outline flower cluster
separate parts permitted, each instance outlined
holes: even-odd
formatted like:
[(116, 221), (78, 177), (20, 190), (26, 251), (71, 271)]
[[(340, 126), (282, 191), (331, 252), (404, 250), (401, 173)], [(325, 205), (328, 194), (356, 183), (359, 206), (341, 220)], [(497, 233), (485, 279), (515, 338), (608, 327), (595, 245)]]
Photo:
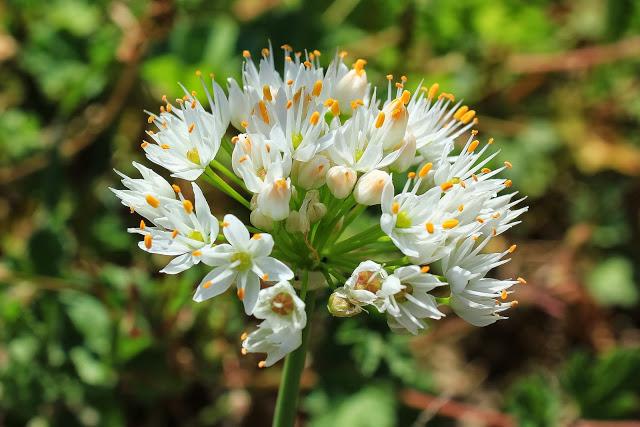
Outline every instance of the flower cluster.
[[(209, 84), (197, 71), (209, 109), (201, 104), (196, 91), (187, 91), (173, 103), (164, 98), (159, 114), (149, 113), (149, 140), (141, 143), (147, 158), (182, 182), (171, 184), (151, 169), (134, 162), (142, 178), (130, 178), (120, 173), (125, 189), (112, 189), (125, 205), (143, 217), (138, 227), (127, 231), (141, 235), (140, 249), (173, 258), (160, 272), (177, 274), (201, 262), (212, 268), (195, 290), (194, 301), (201, 302), (223, 293), (233, 285), (246, 313), (263, 320), (256, 331), (243, 335), (242, 351), (268, 354), (259, 366), (269, 366), (300, 346), (309, 315), (304, 306), (324, 288), (332, 289), (327, 304), (330, 314), (347, 318), (373, 309), (385, 314), (391, 330), (416, 333), (426, 328), (428, 319), (441, 319), (444, 305), (473, 325), (484, 326), (504, 318), (504, 312), (518, 301), (507, 302), (513, 285), (527, 282), (522, 278), (503, 280), (487, 277), (493, 268), (507, 262), (516, 245), (496, 253), (487, 251), (493, 238), (519, 223), (518, 217), (527, 210), (515, 193), (505, 193), (512, 181), (497, 177), (511, 163), (489, 170), (498, 152), (489, 153), (493, 138), (482, 144), (475, 129), (476, 112), (442, 91), (437, 83), (410, 91), (405, 75), (397, 81), (388, 74), (386, 87), (372, 88), (365, 69), (366, 61), (359, 58), (348, 68), (343, 51), (337, 54), (326, 69), (321, 66), (320, 51), (295, 52), (284, 44), (284, 63), (278, 72), (272, 48), (264, 48), (257, 64), (246, 50), (241, 83), (229, 78), (226, 91), (212, 78)], [(201, 188), (194, 182), (199, 179), (224, 193), (246, 208), (250, 227), (230, 213), (220, 221), (213, 216)], [(184, 181), (191, 182), (192, 201), (183, 194)], [(363, 211), (378, 212), (379, 219), (366, 226), (370, 219)]]

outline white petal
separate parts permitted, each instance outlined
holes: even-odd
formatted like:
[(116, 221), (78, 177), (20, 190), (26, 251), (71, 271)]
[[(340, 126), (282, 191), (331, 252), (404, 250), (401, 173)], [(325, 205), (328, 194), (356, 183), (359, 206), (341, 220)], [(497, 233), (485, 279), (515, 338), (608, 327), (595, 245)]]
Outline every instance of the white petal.
[(264, 257), (269, 255), (273, 249), (274, 243), (273, 239), (271, 235), (266, 233), (260, 233), (258, 238), (254, 235), (249, 244), (249, 251), (254, 258), (259, 258)]
[(236, 249), (246, 249), (249, 243), (250, 237), (248, 230), (238, 218), (228, 213), (224, 218), (224, 223), (223, 232), (228, 242)]
[(201, 302), (207, 299), (214, 297), (223, 293), (227, 290), (236, 277), (236, 272), (227, 268), (225, 265), (214, 269), (203, 278), (194, 295), (193, 300), (197, 302)]
[(269, 281), (276, 281), (289, 280), (293, 279), (294, 275), (293, 271), (284, 263), (272, 257), (263, 257), (255, 260), (255, 262), (260, 269), (269, 276)]
[(167, 274), (177, 274), (181, 272), (186, 270), (195, 264), (194, 259), (191, 253), (186, 253), (171, 260), (160, 272)]

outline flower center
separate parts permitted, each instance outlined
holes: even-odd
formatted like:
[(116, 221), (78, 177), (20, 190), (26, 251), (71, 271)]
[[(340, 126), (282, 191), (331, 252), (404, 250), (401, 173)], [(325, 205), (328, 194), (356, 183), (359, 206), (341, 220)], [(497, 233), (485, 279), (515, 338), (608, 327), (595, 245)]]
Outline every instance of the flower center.
[(400, 211), (397, 215), (396, 222), (395, 226), (398, 228), (406, 228), (411, 227), (412, 223), (410, 218), (407, 212), (405, 211)]
[(303, 136), (301, 133), (297, 133), (292, 136), (292, 144), (294, 149), (296, 149), (299, 147), (303, 140)]
[(232, 255), (230, 259), (231, 263), (240, 262), (236, 267), (237, 270), (242, 271), (248, 270), (252, 265), (252, 259), (250, 254), (245, 252), (237, 252)]
[(366, 290), (370, 292), (375, 293), (381, 289), (381, 282), (380, 278), (377, 273), (369, 271), (364, 271), (359, 273), (356, 280), (355, 289), (360, 290)]
[(267, 173), (264, 167), (260, 167), (256, 172), (256, 174), (259, 178), (264, 179)]
[(201, 232), (200, 232), (196, 230), (192, 230), (188, 235), (189, 238), (195, 240), (199, 241), (204, 243), (204, 237)]
[(413, 293), (413, 287), (409, 284), (405, 284), (406, 288), (395, 294), (395, 298), (396, 302), (401, 303), (407, 301), (406, 294), (412, 295)]
[(294, 309), (294, 303), (293, 298), (290, 294), (285, 292), (281, 292), (274, 297), (271, 302), (271, 310), (275, 313), (284, 316), (288, 315), (292, 313)]
[(201, 160), (197, 148), (193, 148), (193, 149), (188, 150), (186, 154), (187, 159), (193, 163), (197, 164), (199, 165)]

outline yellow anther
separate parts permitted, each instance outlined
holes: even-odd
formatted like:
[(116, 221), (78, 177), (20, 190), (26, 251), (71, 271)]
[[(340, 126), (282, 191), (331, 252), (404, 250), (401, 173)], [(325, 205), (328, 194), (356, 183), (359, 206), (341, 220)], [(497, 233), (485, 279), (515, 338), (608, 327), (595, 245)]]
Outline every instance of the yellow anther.
[(479, 144), (480, 143), (479, 140), (473, 140), (468, 147), (467, 150), (468, 153), (471, 153), (475, 151)]
[(312, 63), (309, 61), (307, 60), (302, 63), (304, 64), (306, 68), (310, 69), (312, 67)]
[(246, 356), (248, 354), (248, 350), (246, 348), (242, 348), (240, 351), (243, 356)]
[(244, 300), (245, 295), (245, 291), (244, 288), (239, 288), (237, 291), (237, 295), (240, 300)]
[(259, 101), (258, 105), (259, 107), (259, 111), (262, 119), (266, 124), (270, 124), (270, 120), (268, 112), (265, 104), (264, 101)]
[(500, 296), (500, 297), (502, 300), (506, 300), (508, 296), (507, 292), (506, 290), (502, 290)]
[(468, 124), (475, 116), (476, 112), (473, 110), (468, 110), (460, 119), (460, 121), (464, 124)]
[(239, 162), (240, 163), (242, 163), (248, 160), (249, 159), (248, 155), (244, 155), (240, 157)]
[(508, 250), (509, 253), (514, 253), (517, 248), (517, 245), (515, 244), (511, 246), (510, 246)]
[(246, 129), (248, 126), (248, 122), (244, 120), (240, 122), (241, 126), (241, 127)]
[(400, 210), (400, 206), (398, 202), (394, 202), (392, 205), (391, 209), (393, 214), (398, 214), (399, 210)]
[(323, 105), (328, 108), (335, 102), (336, 102), (336, 100), (332, 98), (328, 98), (324, 103)]
[(469, 107), (465, 105), (466, 106), (462, 106), (453, 114), (454, 119), (459, 120), (461, 119), (463, 115), (467, 113), (469, 111)]
[(173, 237), (171, 238), (176, 238), (179, 233), (177, 229), (175, 230), (173, 230), (171, 236)]
[(476, 221), (481, 224), (483, 224), (485, 222), (483, 218), (482, 220), (482, 218), (478, 216), (477, 218), (476, 216)]
[(221, 223), (221, 227), (224, 228), (228, 227), (230, 224), (228, 222), (224, 221), (222, 222)]
[(310, 124), (315, 125), (317, 125), (319, 121), (320, 117), (320, 113), (318, 111), (314, 111), (311, 116), (309, 120)]
[(523, 284), (527, 284), (527, 282), (524, 278), (520, 277), (517, 278), (518, 283)]
[(471, 134), (472, 136), (476, 136), (479, 132), (478, 130), (474, 129), (472, 131), (471, 129)]
[(255, 233), (251, 238), (254, 240), (260, 240), (262, 237), (261, 233)]
[(266, 367), (266, 363), (265, 361), (261, 361), (258, 363), (258, 367), (260, 368), (264, 368)]
[(409, 172), (407, 175), (408, 179), (412, 179), (415, 178), (416, 174), (415, 172)]
[(183, 203), (183, 207), (185, 211), (187, 214), (191, 214), (193, 211), (193, 204), (188, 200), (184, 200)]
[(150, 124), (154, 122), (156, 120), (156, 116), (154, 115), (149, 115), (147, 120), (148, 124)]
[(462, 204), (458, 206), (458, 211), (461, 212), (464, 210), (464, 205)]
[(315, 60), (315, 55), (312, 51), (310, 54), (309, 52), (309, 56), (308, 54), (310, 60), (312, 61)]
[(476, 183), (478, 180), (478, 179), (477, 175), (473, 174), (472, 173), (472, 178)]
[(512, 180), (508, 179), (504, 182), (505, 187), (507, 187), (508, 188), (512, 186)]
[(358, 107), (364, 105), (364, 103), (361, 99), (357, 99), (353, 101), (352, 100), (350, 104), (353, 111), (354, 110), (358, 108)]
[(244, 58), (250, 58), (251, 56), (250, 52), (247, 50), (243, 50), (242, 54)]
[(276, 180), (274, 183), (274, 187), (277, 189), (286, 189), (287, 187), (287, 181), (284, 179), (283, 178)]
[(340, 102), (336, 101), (331, 105), (330, 109), (331, 113), (335, 116), (339, 116), (340, 114), (340, 108), (339, 103)]
[(446, 229), (450, 229), (455, 227), (459, 224), (459, 220), (454, 218), (452, 219), (445, 220), (442, 224), (442, 227)]
[(405, 75), (402, 75), (401, 78), (400, 78), (403, 83), (406, 83), (408, 79)]
[(420, 270), (422, 274), (423, 273), (428, 273), (430, 270), (430, 266), (422, 266)]
[(240, 339), (242, 341), (246, 340), (248, 338), (248, 334), (246, 331), (241, 334)]
[(287, 111), (289, 109), (290, 109), (293, 104), (294, 103), (290, 100), (288, 100), (286, 106)]
[(142, 231), (143, 230), (146, 228), (146, 224), (145, 224), (144, 220), (141, 219), (140, 222), (139, 227)]
[(282, 46), (281, 44), (281, 49), (282, 49), (288, 52), (293, 50), (291, 46), (288, 44), (283, 44)]
[(210, 288), (213, 284), (214, 283), (210, 280), (208, 281), (207, 281), (201, 286), (205, 289), (206, 289)]
[(430, 161), (429, 163), (425, 164), (420, 170), (418, 174), (420, 178), (424, 178), (429, 172), (432, 169), (433, 165)]
[(160, 201), (155, 197), (151, 195), (147, 195), (145, 198), (147, 203), (154, 208), (158, 208), (160, 204)]
[(194, 98), (191, 103), (191, 108), (194, 109), (195, 109), (197, 105), (197, 102)]
[(427, 222), (425, 225), (426, 230), (430, 233), (434, 233), (434, 224), (431, 222)]
[(318, 96), (319, 96), (322, 91), (323, 86), (323, 82), (321, 80), (317, 80), (314, 84), (312, 92), (312, 95), (317, 97)]
[(375, 127), (377, 128), (381, 128), (383, 126), (385, 119), (385, 113), (383, 112), (379, 112), (376, 119), (375, 123)]
[(191, 133), (192, 133), (195, 128), (195, 123), (191, 123), (188, 127), (188, 132)]
[(449, 181), (446, 181), (440, 185), (442, 191), (447, 191), (449, 189), (453, 186), (453, 183)]
[(262, 280), (265, 281), (269, 281), (269, 275), (267, 274), (263, 274), (261, 277)]
[(271, 93), (270, 86), (268, 85), (264, 85), (263, 88), (263, 98), (267, 101), (271, 102), (273, 98)]
[(445, 98), (449, 100), (450, 102), (454, 102), (455, 101), (455, 97), (453, 94), (449, 93), (441, 93), (438, 97), (439, 100), (443, 98)]
[(519, 304), (520, 303), (516, 300), (515, 300), (510, 303), (510, 304), (512, 308), (514, 308), (518, 306)]
[(411, 98), (411, 94), (408, 90), (404, 90), (401, 96), (401, 100), (404, 105), (408, 104)]
[(494, 143), (494, 141), (495, 143), (494, 138), (489, 138), (488, 143), (488, 145), (490, 145)]
[(348, 55), (348, 52), (344, 50), (339, 52), (339, 56), (342, 60), (343, 59)]
[(181, 192), (181, 188), (177, 185), (176, 184), (172, 184), (173, 191), (174, 190), (176, 193), (180, 193)]
[(439, 84), (437, 83), (433, 83), (435, 84), (432, 84), (428, 91), (427, 96), (429, 100), (432, 100), (436, 95), (439, 89)]
[(364, 68), (367, 63), (367, 61), (363, 59), (357, 59), (353, 65), (353, 69), (360, 75), (364, 72)]
[(319, 50), (315, 49), (314, 48), (313, 53), (316, 56), (321, 56), (321, 52)]
[(400, 82), (396, 82), (395, 85), (396, 89), (403, 89), (404, 87), (405, 86), (401, 83)]
[(153, 238), (152, 238), (151, 234), (148, 234), (144, 236), (144, 244), (147, 249), (150, 249), (152, 246), (152, 242)]
[(390, 81), (394, 80), (393, 79), (393, 75), (392, 74), (388, 74), (387, 76), (386, 74), (386, 79)]
[(505, 161), (504, 164), (506, 168), (511, 169), (513, 167), (511, 162), (507, 161)]
[(235, 145), (239, 140), (239, 137), (236, 135), (231, 138), (231, 143)]
[(261, 51), (262, 55), (266, 57), (269, 56), (270, 52), (268, 48), (263, 48)]
[(293, 85), (294, 81), (293, 79), (288, 79), (286, 83), (290, 86)]
[(482, 168), (481, 170), (481, 173), (486, 174), (487, 174), (491, 172), (491, 169), (484, 167), (486, 168)]
[(195, 250), (192, 252), (192, 256), (194, 256), (198, 257), (202, 255), (202, 252), (199, 250)]

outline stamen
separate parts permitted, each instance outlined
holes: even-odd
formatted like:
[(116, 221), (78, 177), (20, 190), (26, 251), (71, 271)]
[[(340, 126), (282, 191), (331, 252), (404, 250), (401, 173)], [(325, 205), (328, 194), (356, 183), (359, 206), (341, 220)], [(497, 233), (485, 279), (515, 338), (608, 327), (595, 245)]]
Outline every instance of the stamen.
[(320, 117), (320, 113), (318, 111), (314, 111), (310, 118), (310, 124), (315, 125), (317, 125), (319, 121)]
[(508, 188), (512, 186), (512, 180), (508, 179), (504, 182), (505, 187), (507, 187)]
[(429, 89), (427, 96), (429, 100), (432, 100), (435, 96), (439, 89), (439, 84), (437, 83), (433, 83)]
[(145, 221), (141, 219), (140, 221), (139, 228), (142, 230), (144, 230), (146, 226)]
[(391, 209), (393, 214), (398, 214), (400, 207), (400, 206), (398, 202), (394, 202)]
[(408, 179), (412, 179), (415, 178), (416, 174), (415, 172), (409, 172), (407, 175)]
[(289, 109), (290, 109), (293, 103), (291, 100), (288, 100), (286, 106), (287, 111)]
[(262, 118), (263, 121), (267, 124), (271, 123), (270, 122), (269, 115), (265, 104), (264, 101), (259, 101), (258, 105), (259, 107), (260, 114)]
[(323, 86), (323, 82), (321, 80), (317, 80), (313, 86), (312, 95), (318, 97), (322, 91)]
[(511, 307), (514, 308), (518, 306), (519, 304), (520, 303), (516, 300), (515, 300), (511, 302)]
[(172, 184), (172, 188), (176, 193), (180, 193), (181, 192), (181, 188), (177, 185), (176, 184)]
[[(240, 350), (242, 355), (245, 356), (248, 354), (248, 350), (245, 348), (243, 348)], [(289, 58), (288, 56), (287, 58)]]
[(242, 163), (248, 160), (248, 155), (242, 155), (244, 156), (240, 157), (239, 162), (240, 163)]
[(167, 150), (171, 147), (167, 144), (162, 144), (160, 147), (165, 150)]
[(462, 204), (458, 206), (458, 211), (461, 212), (464, 210), (464, 205)]
[(290, 86), (293, 85), (294, 81), (293, 79), (288, 79), (286, 83)]
[(248, 126), (248, 122), (244, 120), (242, 121), (241, 122), (241, 127), (245, 128), (245, 130)]
[(401, 100), (404, 105), (408, 104), (411, 98), (411, 94), (408, 90), (404, 90), (401, 96)]
[(449, 181), (446, 181), (440, 185), (442, 191), (446, 191), (451, 188), (453, 187), (453, 183)]
[(231, 143), (235, 145), (239, 140), (239, 137), (236, 135), (231, 138)]
[(434, 224), (431, 222), (427, 222), (425, 225), (426, 230), (431, 234), (435, 233), (434, 232)]
[(382, 126), (384, 123), (385, 117), (385, 113), (383, 112), (379, 112), (377, 118), (376, 117), (375, 127), (378, 128), (382, 127)]
[(198, 257), (202, 255), (202, 252), (199, 250), (194, 250), (192, 253), (192, 255)]
[(487, 144), (490, 145), (494, 143), (494, 138), (491, 138), (489, 139)]
[(475, 116), (476, 112), (474, 110), (470, 110), (464, 114), (460, 119), (460, 121), (464, 124), (468, 124)]
[(173, 239), (174, 238), (175, 239), (176, 238), (178, 234), (178, 230), (176, 229), (174, 230), (173, 230), (171, 235)]
[(520, 277), (518, 277), (517, 280), (520, 284), (527, 284), (527, 282), (524, 278)]
[(388, 81), (392, 81), (393, 80), (393, 76), (392, 74), (388, 74), (387, 76), (386, 74), (386, 78)]
[(154, 122), (156, 120), (156, 116), (154, 115), (149, 115), (147, 120), (148, 124), (150, 124)]
[(425, 164), (420, 170), (418, 175), (419, 175), (420, 178), (424, 178), (429, 172), (432, 169), (433, 165), (430, 161), (429, 163)]
[(255, 233), (251, 238), (254, 240), (260, 240), (262, 236), (261, 233)]
[(242, 54), (244, 58), (248, 58), (247, 59), (251, 57), (251, 55), (249, 51), (247, 50), (243, 50)]
[(473, 140), (467, 149), (467, 152), (470, 153), (474, 152), (476, 148), (477, 148), (479, 144), (479, 140)]
[(509, 253), (514, 253), (517, 248), (517, 245), (515, 244), (511, 246), (510, 247), (508, 250)]
[(152, 206), (154, 208), (158, 208), (160, 204), (160, 202), (158, 199), (151, 195), (147, 195), (145, 198), (148, 204)]
[(361, 75), (363, 71), (364, 73), (364, 68), (367, 63), (367, 61), (363, 59), (358, 59), (353, 65), (354, 70), (356, 71), (358, 75)]
[(506, 168), (511, 169), (513, 167), (511, 162), (507, 161), (504, 162), (505, 167), (508, 167)]
[(506, 290), (502, 290), (500, 296), (500, 297), (502, 300), (506, 300), (508, 296), (507, 292)]
[(224, 221), (221, 223), (221, 227), (224, 228), (228, 227), (230, 224), (228, 222)]
[(191, 214), (193, 211), (193, 205), (191, 202), (191, 201), (185, 199), (184, 201), (183, 199), (183, 207), (187, 214)]
[(246, 340), (248, 336), (248, 334), (246, 331), (241, 334), (240, 339), (242, 341)]
[(188, 130), (189, 133), (192, 133), (195, 127), (195, 123), (193, 123), (189, 125)]
[(364, 105), (364, 102), (360, 99), (358, 99), (350, 102), (352, 103), (350, 104), (353, 111), (354, 110), (358, 108), (358, 107)]
[(428, 273), (430, 270), (430, 266), (426, 265), (428, 266), (422, 266), (421, 269), (421, 273)]
[(265, 361), (261, 361), (258, 363), (258, 367), (260, 368), (264, 368), (266, 367), (266, 363)]
[(466, 106), (462, 106), (454, 113), (453, 118), (457, 120), (460, 120), (464, 114), (465, 114), (469, 111), (469, 107), (465, 105)]
[(150, 249), (152, 246), (152, 242), (153, 238), (152, 238), (151, 234), (148, 234), (144, 236), (144, 244), (147, 249)]
[(268, 48), (263, 48), (261, 51), (262, 55), (266, 57), (269, 56), (270, 52)]
[(339, 103), (340, 102), (336, 101), (331, 105), (330, 109), (333, 116), (339, 116), (340, 114), (340, 108)]
[(483, 174), (487, 174), (491, 172), (491, 169), (485, 167), (481, 169), (481, 171)]
[(446, 229), (450, 229), (455, 227), (459, 224), (459, 220), (457, 219), (447, 219), (449, 220), (445, 220), (442, 224), (442, 227)]
[(263, 97), (266, 101), (270, 101), (269, 102), (273, 100), (271, 92), (270, 87), (269, 85), (264, 85), (263, 88)]
[(269, 281), (269, 275), (267, 274), (263, 274), (261, 278), (264, 281)]
[(149, 142), (145, 141), (143, 141), (140, 146), (144, 149), (145, 148), (149, 145)]
[(343, 59), (348, 55), (348, 52), (344, 50), (340, 52), (339, 55), (340, 58)]

